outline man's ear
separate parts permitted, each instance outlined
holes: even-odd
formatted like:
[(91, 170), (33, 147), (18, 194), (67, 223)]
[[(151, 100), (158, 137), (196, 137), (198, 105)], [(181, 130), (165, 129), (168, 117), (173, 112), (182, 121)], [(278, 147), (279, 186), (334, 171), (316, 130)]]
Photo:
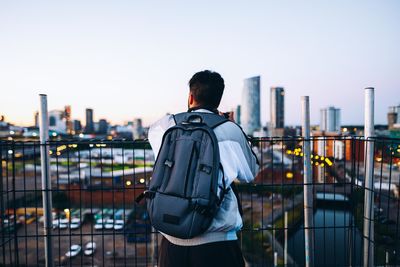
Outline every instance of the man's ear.
[(192, 106), (194, 103), (194, 98), (192, 93), (190, 91), (189, 96), (189, 100), (188, 101), (190, 106)]

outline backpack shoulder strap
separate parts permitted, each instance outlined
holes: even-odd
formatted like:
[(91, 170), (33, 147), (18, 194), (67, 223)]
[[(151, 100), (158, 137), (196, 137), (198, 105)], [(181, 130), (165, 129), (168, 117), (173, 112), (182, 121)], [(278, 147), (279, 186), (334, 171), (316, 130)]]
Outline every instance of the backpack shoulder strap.
[(187, 122), (190, 123), (203, 123), (205, 124), (209, 127), (213, 129), (222, 124), (230, 120), (224, 117), (214, 113), (196, 112), (184, 112), (173, 115), (176, 125)]

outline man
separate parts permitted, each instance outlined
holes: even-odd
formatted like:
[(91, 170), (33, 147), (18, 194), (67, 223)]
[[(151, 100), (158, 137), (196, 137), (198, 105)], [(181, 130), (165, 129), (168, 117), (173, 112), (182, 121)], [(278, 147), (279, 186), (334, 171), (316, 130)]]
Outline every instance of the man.
[[(236, 232), (240, 230), (243, 224), (239, 211), (238, 202), (233, 190), (229, 190), (224, 197), (220, 207), (210, 226), (205, 233), (190, 239), (180, 239), (163, 233), (159, 256), (159, 267), (201, 267), (244, 266), (244, 260), (238, 242)], [(214, 132), (217, 138), (220, 155), (220, 161), (223, 167), (224, 176), (220, 170), (218, 183), (222, 186), (223, 176), (228, 187), (236, 178), (241, 182), (251, 182), (258, 171), (257, 159), (253, 153), (245, 136), (240, 127), (233, 122), (229, 121), (214, 128)], [(218, 109), (225, 87), (223, 78), (216, 72), (206, 70), (197, 73), (190, 79), (189, 86), (188, 107), (190, 111), (214, 113), (219, 113)], [(173, 115), (167, 115), (151, 126), (149, 132), (149, 141), (156, 156), (160, 149), (163, 135), (167, 129), (175, 125)]]

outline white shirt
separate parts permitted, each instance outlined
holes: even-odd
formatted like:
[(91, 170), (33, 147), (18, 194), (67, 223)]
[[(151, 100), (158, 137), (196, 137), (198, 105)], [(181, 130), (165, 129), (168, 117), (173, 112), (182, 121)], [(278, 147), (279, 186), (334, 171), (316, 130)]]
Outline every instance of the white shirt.
[[(258, 167), (256, 158), (245, 136), (239, 126), (234, 123), (229, 121), (218, 126), (214, 129), (218, 142), (220, 157), (220, 161), (223, 167), (224, 176), (220, 170), (219, 179), (219, 185), (222, 186), (222, 178), (223, 176), (228, 187), (235, 179), (247, 183), (252, 181), (258, 172)], [(170, 236), (162, 233), (171, 243), (183, 246), (191, 246), (220, 241), (235, 240), (237, 239), (236, 231), (240, 230), (243, 224), (238, 208), (236, 196), (231, 189), (225, 196), (219, 210), (213, 220), (207, 231), (201, 235), (190, 239), (182, 239)], [(157, 157), (161, 144), (163, 135), (167, 129), (175, 125), (173, 115), (166, 115), (150, 127), (148, 137), (154, 153)], [(195, 112), (211, 112), (204, 109), (200, 109)]]

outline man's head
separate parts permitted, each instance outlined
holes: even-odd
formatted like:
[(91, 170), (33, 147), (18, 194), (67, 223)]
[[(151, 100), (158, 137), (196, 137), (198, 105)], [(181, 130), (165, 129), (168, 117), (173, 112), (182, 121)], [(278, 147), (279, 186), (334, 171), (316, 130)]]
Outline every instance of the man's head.
[(190, 89), (188, 103), (189, 108), (201, 107), (213, 110), (217, 109), (220, 103), (223, 93), (225, 85), (224, 86), (224, 81), (220, 74), (207, 70), (195, 73), (189, 82)]

